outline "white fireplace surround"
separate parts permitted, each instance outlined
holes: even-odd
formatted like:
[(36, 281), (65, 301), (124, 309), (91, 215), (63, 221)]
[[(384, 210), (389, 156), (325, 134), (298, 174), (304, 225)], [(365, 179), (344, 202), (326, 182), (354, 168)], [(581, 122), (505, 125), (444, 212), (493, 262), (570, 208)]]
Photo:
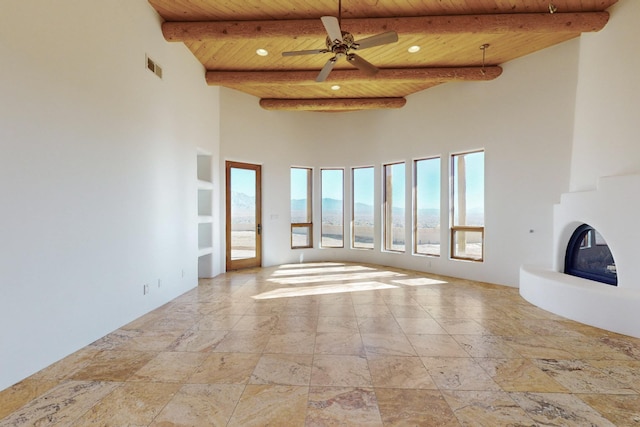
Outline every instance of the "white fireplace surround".
[[(532, 266), (522, 266), (520, 273), (520, 294), (528, 301), (546, 310), (573, 320), (611, 331), (633, 336), (640, 337), (640, 251), (640, 228), (637, 223), (640, 215), (640, 175), (601, 177), (596, 190), (563, 194), (560, 204), (554, 206), (553, 261), (551, 269)], [(607, 242), (616, 264), (618, 279), (618, 287), (564, 274), (564, 257), (569, 240), (578, 226), (586, 223), (596, 229)]]

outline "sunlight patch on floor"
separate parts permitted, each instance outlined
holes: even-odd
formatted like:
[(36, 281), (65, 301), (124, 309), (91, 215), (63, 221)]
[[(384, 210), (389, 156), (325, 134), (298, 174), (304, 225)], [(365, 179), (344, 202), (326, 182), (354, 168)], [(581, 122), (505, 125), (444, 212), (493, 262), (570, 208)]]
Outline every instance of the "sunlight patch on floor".
[(449, 282), (433, 279), (427, 278), (414, 278), (412, 279), (393, 280), (393, 283), (396, 283), (407, 286), (426, 286), (430, 285), (445, 284)]
[(306, 269), (312, 267), (328, 267), (345, 266), (345, 263), (329, 262), (308, 262), (304, 263), (288, 264), (283, 264), (278, 267), (278, 271), (285, 269)]
[(285, 285), (294, 285), (308, 283), (331, 282), (339, 281), (356, 280), (372, 279), (386, 277), (406, 276), (404, 274), (388, 271), (374, 271), (372, 272), (351, 273), (339, 274), (316, 275), (280, 278), (271, 278), (267, 281)]
[(282, 288), (256, 295), (251, 298), (258, 300), (307, 296), (354, 292), (397, 288), (397, 286), (373, 281), (370, 282), (362, 282), (339, 284), (335, 284), (312, 286), (293, 288)]
[(315, 264), (310, 267), (306, 268), (284, 269), (278, 269), (271, 275), (276, 276), (285, 276), (305, 274), (311, 275), (314, 274), (341, 273), (361, 271), (372, 271), (373, 268), (361, 266), (352, 266), (336, 265), (336, 264), (324, 266), (318, 266)]

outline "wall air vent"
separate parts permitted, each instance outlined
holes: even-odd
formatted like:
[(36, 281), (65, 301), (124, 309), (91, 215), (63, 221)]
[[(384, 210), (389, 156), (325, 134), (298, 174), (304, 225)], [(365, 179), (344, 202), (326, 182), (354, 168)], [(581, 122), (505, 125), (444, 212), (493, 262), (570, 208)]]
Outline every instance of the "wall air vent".
[(152, 72), (162, 80), (163, 74), (161, 66), (147, 55), (145, 55), (146, 63), (146, 68), (150, 71)]

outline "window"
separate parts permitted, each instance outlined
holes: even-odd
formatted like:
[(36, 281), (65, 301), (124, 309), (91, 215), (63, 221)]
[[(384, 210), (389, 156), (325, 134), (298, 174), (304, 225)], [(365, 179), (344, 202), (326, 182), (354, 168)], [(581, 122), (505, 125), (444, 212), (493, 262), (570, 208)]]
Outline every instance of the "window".
[(352, 168), (352, 247), (359, 249), (374, 249), (374, 169), (373, 167)]
[(291, 248), (309, 248), (313, 246), (312, 236), (313, 232), (312, 221), (312, 168), (291, 167)]
[(440, 256), (440, 169), (440, 158), (434, 158), (414, 160), (414, 253), (423, 255)]
[(405, 252), (405, 165), (404, 162), (384, 165), (384, 247), (386, 251)]
[(484, 241), (484, 151), (477, 151), (453, 155), (451, 167), (452, 179), (451, 199), (452, 211), (451, 244), (451, 257), (455, 259), (463, 259), (477, 261), (483, 261)]
[(343, 222), (344, 214), (344, 171), (341, 169), (321, 169), (321, 176), (321, 246), (327, 248), (331, 247), (336, 248), (344, 247), (344, 226)]

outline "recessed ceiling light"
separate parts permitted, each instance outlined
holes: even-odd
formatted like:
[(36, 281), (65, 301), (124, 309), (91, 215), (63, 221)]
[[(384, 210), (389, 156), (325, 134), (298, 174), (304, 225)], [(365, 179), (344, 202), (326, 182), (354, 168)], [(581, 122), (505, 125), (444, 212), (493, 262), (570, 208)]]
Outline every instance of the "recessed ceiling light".
[(420, 46), (416, 45), (409, 47), (408, 50), (409, 53), (414, 53), (418, 52), (421, 48)]
[(266, 49), (260, 48), (256, 50), (256, 54), (260, 56), (266, 56), (268, 55), (268, 51)]
[(335, 91), (339, 90), (341, 87), (338, 85), (334, 85), (330, 87), (332, 88), (331, 89)]

